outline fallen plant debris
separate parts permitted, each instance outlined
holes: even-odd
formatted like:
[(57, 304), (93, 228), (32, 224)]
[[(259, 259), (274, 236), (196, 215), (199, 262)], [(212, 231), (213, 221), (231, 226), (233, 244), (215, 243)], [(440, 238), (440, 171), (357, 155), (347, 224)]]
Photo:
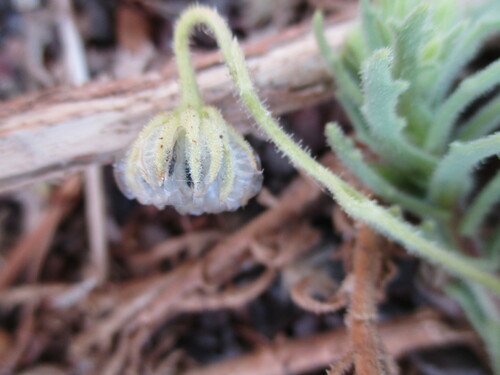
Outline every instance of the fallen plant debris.
[[(202, 375), (233, 374), (248, 375), (256, 373), (266, 375), (277, 375), (285, 373), (306, 373), (312, 369), (325, 366), (333, 360), (337, 367), (342, 367), (343, 361), (350, 359), (345, 343), (348, 339), (347, 333), (343, 328), (332, 332), (320, 334), (294, 341), (283, 341), (270, 344), (248, 355), (199, 368), (192, 369), (182, 373), (184, 375)], [(380, 334), (391, 356), (398, 357), (409, 351), (424, 347), (447, 344), (469, 342), (475, 336), (469, 331), (461, 331), (451, 330), (433, 317), (434, 313), (430, 311), (423, 312), (401, 319), (395, 319), (392, 323), (380, 325)], [(412, 336), (412, 340), (405, 339)]]
[[(10, 26), (0, 30), (0, 77), (8, 77), (0, 86), (1, 97), (21, 96), (0, 104), (0, 150), (6, 167), (0, 173), (0, 244), (0, 292), (0, 374), (143, 375), (276, 375), (291, 374), (424, 375), (466, 373), (491, 374), (487, 350), (455, 300), (443, 292), (444, 277), (363, 223), (351, 219), (318, 183), (302, 172), (296, 173), (241, 112), (227, 74), (209, 32), (200, 27), (192, 38), (202, 94), (244, 133), (263, 163), (264, 189), (241, 210), (213, 215), (183, 216), (169, 207), (161, 210), (126, 200), (119, 192), (109, 167), (103, 167), (103, 180), (86, 195), (82, 193), (82, 177), (69, 172), (106, 163), (135, 136), (144, 119), (160, 109), (171, 109), (177, 102), (178, 85), (170, 48), (174, 23), (189, 1), (127, 0), (105, 2), (70, 0), (27, 1), (15, 0), (0, 6), (0, 22)], [(369, 190), (344, 158), (328, 152), (322, 132), (326, 121), (337, 121), (350, 132), (349, 117), (331, 93), (332, 82), (312, 36), (311, 18), (316, 7), (327, 12), (327, 39), (335, 51), (345, 42), (357, 4), (352, 0), (286, 2), (203, 0), (222, 14), (243, 43), (260, 93), (275, 115), (284, 115), (280, 124), (298, 139), (300, 135), (324, 167), (373, 200), (386, 203), (376, 191)], [(72, 17), (88, 63), (89, 84), (68, 88), (68, 65), (63, 62), (73, 45), (62, 42), (58, 27)], [(13, 49), (21, 40), (28, 52), (17, 76), (12, 67)], [(379, 156), (356, 139), (366, 161), (379, 163)], [(419, 225), (419, 218), (392, 206), (391, 212)], [(489, 236), (499, 219), (494, 212), (483, 229)], [(498, 165), (493, 162), (483, 168), (485, 174), (494, 174)], [(88, 228), (97, 223), (101, 234), (86, 235)], [(478, 222), (470, 222), (469, 230), (480, 228)], [(470, 298), (458, 289), (454, 294), (465, 299)], [(493, 293), (481, 301), (496, 301)], [(99, 206), (99, 196), (104, 197), (105, 209)], [(476, 241), (468, 247), (479, 252)], [(492, 178), (490, 190), (499, 184)], [(15, 32), (16, 21), (24, 26)], [(22, 186), (37, 180), (29, 189)]]

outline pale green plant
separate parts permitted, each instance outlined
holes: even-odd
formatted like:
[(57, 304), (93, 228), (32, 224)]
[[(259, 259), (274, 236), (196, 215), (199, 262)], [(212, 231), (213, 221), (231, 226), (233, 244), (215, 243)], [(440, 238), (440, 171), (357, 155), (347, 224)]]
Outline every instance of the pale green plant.
[[(181, 104), (177, 110), (181, 112), (204, 107), (196, 81), (196, 77), (189, 54), (189, 37), (195, 25), (204, 24), (213, 32), (240, 97), (248, 111), (274, 144), (299, 168), (305, 171), (329, 190), (345, 211), (356, 219), (363, 221), (411, 250), (440, 265), (452, 273), (468, 278), (486, 286), (497, 293), (500, 293), (500, 279), (480, 269), (467, 258), (454, 252), (443, 243), (436, 242), (435, 238), (429, 238), (421, 229), (403, 221), (401, 217), (365, 196), (319, 163), (296, 143), (283, 131), (258, 97), (249, 73), (243, 53), (236, 39), (234, 39), (226, 23), (215, 11), (203, 6), (193, 6), (182, 14), (176, 26), (174, 40), (174, 48), (180, 79), (182, 95)], [(420, 168), (418, 152), (408, 160)], [(382, 51), (376, 55), (388, 57), (389, 51)], [(208, 138), (206, 147), (215, 147)], [(353, 84), (352, 89), (360, 92), (358, 85)], [(423, 168), (429, 169), (433, 166), (424, 164)], [(434, 162), (435, 157), (424, 157)], [(364, 97), (360, 93), (359, 100)]]
[[(487, 37), (500, 30), (500, 8), (497, 2), (491, 2), (478, 9), (462, 13), (454, 0), (431, 1), (401, 0), (396, 1), (382, 0), (372, 3), (362, 0), (360, 27), (352, 32), (342, 50), (337, 53), (330, 50), (322, 32), (323, 22), (320, 13), (315, 16), (315, 32), (319, 45), (335, 79), (337, 96), (347, 112), (354, 130), (354, 137), (369, 147), (381, 160), (375, 163), (365, 160), (351, 138), (345, 135), (338, 124), (329, 124), (326, 131), (328, 142), (336, 153), (361, 181), (388, 204), (396, 204), (421, 220), (421, 237), (431, 239), (451, 253), (461, 256), (467, 252), (467, 244), (473, 243), (479, 256), (468, 259), (471, 264), (497, 274), (500, 268), (500, 222), (495, 226), (487, 225), (487, 216), (500, 201), (500, 170), (481, 190), (477, 190), (473, 169), (488, 157), (497, 157), (500, 153), (500, 132), (494, 132), (500, 126), (500, 96), (496, 94), (465, 118), (464, 112), (478, 106), (476, 99), (490, 93), (500, 84), (500, 59), (460, 80), (459, 76), (476, 54)], [(487, 346), (495, 370), (500, 374), (500, 315), (494, 301), (498, 298), (468, 276), (446, 287), (461, 305)], [(446, 267), (447, 259), (441, 259), (439, 266)]]
[[(452, 217), (449, 206), (436, 201), (426, 192), (429, 184), (442, 159), (440, 153), (449, 142), (450, 131), (446, 130), (441, 136), (446, 139), (439, 143), (425, 137), (433, 128), (433, 107), (419, 100), (414, 107), (414, 97), (422, 94), (425, 84), (435, 81), (441, 76), (433, 76), (433, 71), (423, 67), (435, 64), (446, 55), (450, 39), (460, 39), (464, 27), (451, 27), (446, 35), (428, 42), (411, 28), (424, 32), (429, 11), (423, 8), (410, 12), (418, 2), (409, 0), (399, 2), (397, 7), (381, 7), (388, 15), (379, 13), (366, 2), (363, 7), (364, 31), (354, 31), (341, 55), (333, 55), (320, 33), (320, 19), (316, 18), (319, 40), (339, 85), (338, 95), (350, 116), (358, 137), (376, 152), (390, 161), (389, 168), (377, 167), (366, 162), (347, 137), (334, 124), (328, 127), (328, 138), (345, 162), (360, 171), (359, 176), (377, 194), (420, 216), (427, 225), (415, 226), (404, 220), (397, 210), (389, 209), (364, 195), (318, 162), (298, 145), (283, 131), (258, 97), (245, 61), (244, 55), (225, 22), (214, 10), (201, 6), (192, 7), (182, 14), (175, 28), (174, 46), (182, 93), (181, 104), (175, 112), (181, 116), (187, 111), (202, 111), (205, 107), (199, 91), (189, 52), (189, 38), (194, 27), (202, 23), (213, 32), (235, 85), (239, 97), (252, 117), (273, 143), (298, 167), (314, 178), (329, 191), (340, 206), (353, 218), (364, 222), (409, 250), (455, 275), (488, 288), (495, 293), (500, 293), (500, 280), (479, 263), (455, 250), (455, 243), (445, 230), (441, 236), (441, 231)], [(135, 169), (133, 159), (125, 169), (133, 185), (136, 177), (144, 179), (149, 175), (155, 184), (154, 192), (168, 194), (160, 189), (169, 190), (165, 179), (155, 179), (152, 171)], [(458, 106), (469, 103), (462, 97), (471, 94), (467, 91), (449, 103), (448, 108), (461, 112)], [(203, 140), (210, 158), (216, 145), (211, 137)], [(411, 15), (391, 24), (381, 24), (384, 17)], [(497, 138), (486, 138), (483, 154), (489, 152), (489, 141), (496, 145)], [(473, 85), (481, 84), (484, 90), (493, 86), (483, 82), (486, 78), (475, 79)], [(413, 88), (410, 79), (417, 73), (423, 77)], [(137, 142), (136, 153), (145, 152), (146, 143)], [(441, 10), (443, 24), (452, 23), (445, 11)], [(451, 124), (457, 117), (444, 112), (443, 117)], [(421, 55), (428, 56), (426, 66), (416, 62)], [(192, 182), (202, 184), (204, 180), (202, 174), (197, 174)], [(430, 103), (436, 103), (442, 94), (437, 90)], [(186, 152), (186, 160), (193, 156), (181, 145), (178, 152)], [(158, 163), (144, 163), (145, 168), (157, 168)], [(169, 175), (165, 166), (160, 169), (160, 176)], [(398, 28), (397, 37), (393, 40), (391, 28)], [(395, 51), (385, 47), (394, 41)], [(468, 48), (472, 51), (478, 48), (473, 42)], [(398, 71), (397, 79), (394, 78), (393, 68)], [(218, 195), (218, 199), (224, 200), (225, 195)], [(159, 121), (163, 126), (169, 121)], [(202, 133), (197, 125), (197, 135)], [(387, 5), (393, 1), (381, 1)], [(191, 170), (195, 164), (187, 164)], [(441, 197), (439, 190), (434, 196)], [(203, 159), (203, 153), (196, 154)], [(479, 215), (485, 210), (478, 209)], [(401, 116), (401, 111), (409, 117)]]

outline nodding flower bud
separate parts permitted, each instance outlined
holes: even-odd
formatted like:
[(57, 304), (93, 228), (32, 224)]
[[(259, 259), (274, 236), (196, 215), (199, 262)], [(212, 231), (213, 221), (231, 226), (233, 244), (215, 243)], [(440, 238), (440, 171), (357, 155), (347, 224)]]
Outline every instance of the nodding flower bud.
[(205, 106), (200, 109), (182, 107), (172, 112), (158, 115), (146, 125), (123, 159), (115, 165), (115, 177), (121, 189), (129, 199), (135, 198), (143, 204), (152, 204), (160, 208), (171, 204), (182, 214), (216, 213), (235, 210), (243, 205), (261, 189), (263, 179), (258, 157), (248, 143), (223, 118), (215, 107)]

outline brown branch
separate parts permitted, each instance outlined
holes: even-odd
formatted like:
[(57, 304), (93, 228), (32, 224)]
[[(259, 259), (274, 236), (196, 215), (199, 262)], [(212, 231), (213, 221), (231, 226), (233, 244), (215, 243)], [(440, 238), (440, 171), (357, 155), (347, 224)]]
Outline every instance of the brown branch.
[(353, 290), (351, 297), (350, 308), (347, 319), (354, 360), (355, 373), (359, 375), (383, 375), (391, 373), (386, 354), (380, 339), (377, 326), (376, 300), (378, 293), (378, 287), (382, 278), (383, 244), (382, 237), (363, 224), (358, 224), (358, 235), (354, 249), (353, 272)]
[[(113, 82), (92, 82), (80, 88), (70, 87), (57, 89), (0, 104), (0, 131), (0, 189), (9, 189), (36, 179), (46, 179), (64, 170), (79, 168), (92, 163), (107, 163), (135, 137), (139, 130), (153, 114), (173, 108), (177, 104), (179, 88), (174, 70), (170, 68), (161, 74), (155, 72), (138, 78), (118, 80)], [(271, 41), (261, 41), (245, 49), (255, 54), (247, 59), (257, 87), (273, 113), (277, 115), (309, 106), (331, 97), (332, 92), (330, 76), (320, 55), (311, 31), (305, 33), (303, 25), (298, 32), (284, 31), (286, 38)], [(198, 80), (205, 99), (222, 110), (227, 120), (236, 125), (249, 124), (247, 116), (235, 99), (233, 86), (226, 68), (220, 64), (206, 66), (198, 72)], [(326, 30), (327, 38), (333, 48), (339, 48), (353, 22), (335, 23)], [(212, 63), (219, 54), (214, 54), (204, 60)]]
[[(227, 237), (216, 246), (193, 266), (197, 269), (196, 278), (191, 275), (181, 282), (185, 295), (202, 285), (208, 284), (219, 285), (229, 281), (240, 269), (238, 261), (247, 250), (253, 238), (258, 234), (263, 235), (284, 225), (298, 216), (306, 206), (318, 197), (322, 190), (309, 179), (298, 178), (293, 181), (282, 195), (279, 204), (263, 213), (231, 235)], [(136, 325), (140, 325), (146, 322), (161, 322), (178, 310), (172, 303), (171, 291), (166, 291), (167, 296), (160, 296), (141, 315), (136, 318)], [(181, 287), (173, 291), (174, 298), (179, 298)]]
[(137, 273), (146, 271), (149, 272), (164, 260), (174, 261), (185, 249), (190, 259), (196, 257), (205, 249), (208, 248), (215, 242), (219, 240), (223, 237), (223, 233), (217, 230), (206, 230), (202, 231), (188, 232), (182, 235), (162, 241), (147, 252), (142, 251), (130, 256), (128, 261), (129, 267)]
[(267, 289), (276, 275), (277, 269), (285, 266), (299, 256), (303, 252), (308, 250), (318, 242), (319, 238), (319, 232), (302, 223), (302, 225), (287, 225), (279, 232), (273, 234), (275, 244), (272, 251), (268, 248), (258, 250), (266, 253), (256, 254), (255, 249), (256, 241), (250, 241), (249, 246), (250, 252), (256, 261), (269, 267), (264, 273), (255, 280), (241, 287), (230, 286), (225, 290), (208, 293), (193, 293), (177, 303), (176, 310), (193, 312), (207, 310), (213, 310), (225, 308), (236, 308), (244, 305), (255, 298)]
[(191, 293), (178, 302), (176, 306), (176, 311), (188, 312), (192, 313), (205, 311), (225, 309), (234, 309), (243, 306), (256, 298), (266, 290), (276, 276), (277, 272), (275, 269), (268, 269), (254, 281), (241, 287), (231, 287), (221, 292), (211, 295), (196, 293)]
[(5, 360), (0, 365), (0, 374), (11, 374), (17, 364), (27, 352), (33, 343), (34, 330), (36, 322), (35, 310), (35, 306), (33, 303), (29, 303), (23, 307), (20, 313), (20, 323), (16, 331), (16, 337), (14, 345), (9, 349), (5, 355)]
[(9, 251), (5, 263), (0, 269), (0, 290), (4, 289), (16, 279), (24, 268), (29, 264), (31, 268), (30, 277), (30, 281), (34, 281), (52, 241), (53, 236), (57, 227), (64, 216), (72, 206), (76, 197), (80, 191), (80, 180), (77, 176), (73, 176), (55, 190), (51, 197), (51, 201), (48, 206), (41, 215), (38, 225), (32, 232), (25, 235), (15, 247)]
[(347, 374), (353, 369), (354, 365), (354, 354), (355, 353), (351, 352), (345, 356), (334, 363), (333, 363), (327, 371), (327, 375), (343, 375)]
[[(325, 367), (333, 360), (339, 360), (348, 354), (348, 348), (346, 344), (348, 334), (345, 329), (319, 334), (308, 338), (276, 342), (248, 354), (184, 372), (180, 375), (216, 375), (227, 374), (250, 375), (268, 375), (297, 374)], [(453, 343), (465, 343), (474, 341), (476, 337), (472, 331), (458, 331), (449, 327), (440, 321), (435, 314), (426, 313), (413, 315), (397, 320), (385, 323), (380, 326), (380, 335), (390, 355), (397, 357), (407, 352), (419, 349), (441, 346)]]
[(296, 223), (287, 223), (286, 227), (276, 235), (276, 233), (272, 233), (272, 235), (250, 241), (249, 248), (255, 260), (271, 268), (278, 268), (298, 257), (300, 253), (308, 250), (314, 246), (319, 240), (320, 236), (319, 232), (305, 223), (300, 221)]
[(107, 347), (114, 334), (125, 326), (130, 320), (134, 318), (159, 296), (166, 297), (165, 303), (168, 305), (175, 302), (182, 294), (193, 287), (189, 280), (199, 280), (197, 274), (199, 271), (197, 267), (193, 267), (193, 263), (189, 262), (180, 266), (173, 272), (167, 274), (155, 282), (149, 284), (149, 288), (145, 288), (140, 290), (133, 296), (122, 304), (118, 305), (110, 316), (95, 322), (94, 326), (90, 328), (75, 338), (72, 349), (74, 358), (79, 358), (94, 346)]
[[(199, 259), (187, 261), (179, 265), (172, 271), (138, 286), (132, 286), (129, 297), (119, 301), (115, 300), (113, 313), (95, 322), (93, 326), (74, 339), (73, 356), (83, 358), (85, 353), (94, 346), (107, 347), (114, 334), (124, 328), (135, 329), (147, 325), (162, 324), (172, 313), (177, 312), (177, 302), (182, 298), (197, 290), (208, 280), (222, 284), (235, 275), (239, 271), (239, 267), (234, 267), (235, 259), (240, 257), (247, 249), (249, 242), (258, 234), (265, 234), (269, 231), (275, 230), (289, 221), (295, 219), (303, 210), (306, 205), (316, 199), (321, 193), (320, 188), (309, 180), (302, 178), (296, 178), (282, 195), (277, 205), (261, 214), (233, 234), (228, 236), (210, 251)], [(90, 305), (98, 305), (94, 300)], [(109, 305), (110, 296), (106, 296)], [(122, 285), (121, 289), (129, 289)]]
[[(294, 284), (291, 289), (290, 294), (291, 299), (299, 306), (306, 310), (317, 314), (330, 313), (344, 308), (348, 302), (348, 297), (345, 288), (345, 283), (343, 283), (341, 287), (337, 289), (335, 284), (329, 276), (318, 272), (317, 274), (306, 276)], [(331, 289), (325, 291), (331, 294), (326, 301), (321, 301), (313, 296), (313, 291), (316, 295), (320, 291), (324, 291), (321, 289)]]

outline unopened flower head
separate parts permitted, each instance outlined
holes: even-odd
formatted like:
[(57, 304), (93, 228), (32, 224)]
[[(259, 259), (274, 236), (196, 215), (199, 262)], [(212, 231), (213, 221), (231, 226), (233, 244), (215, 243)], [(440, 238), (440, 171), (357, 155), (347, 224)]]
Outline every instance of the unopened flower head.
[(170, 204), (183, 214), (215, 213), (234, 210), (243, 205), (261, 189), (262, 179), (258, 157), (247, 142), (230, 126), (225, 121), (217, 109), (205, 105), (200, 109), (181, 107), (175, 111), (158, 115), (144, 128), (123, 159), (115, 165), (115, 175), (121, 189), (129, 199), (135, 198), (143, 204), (152, 204), (160, 208)]

